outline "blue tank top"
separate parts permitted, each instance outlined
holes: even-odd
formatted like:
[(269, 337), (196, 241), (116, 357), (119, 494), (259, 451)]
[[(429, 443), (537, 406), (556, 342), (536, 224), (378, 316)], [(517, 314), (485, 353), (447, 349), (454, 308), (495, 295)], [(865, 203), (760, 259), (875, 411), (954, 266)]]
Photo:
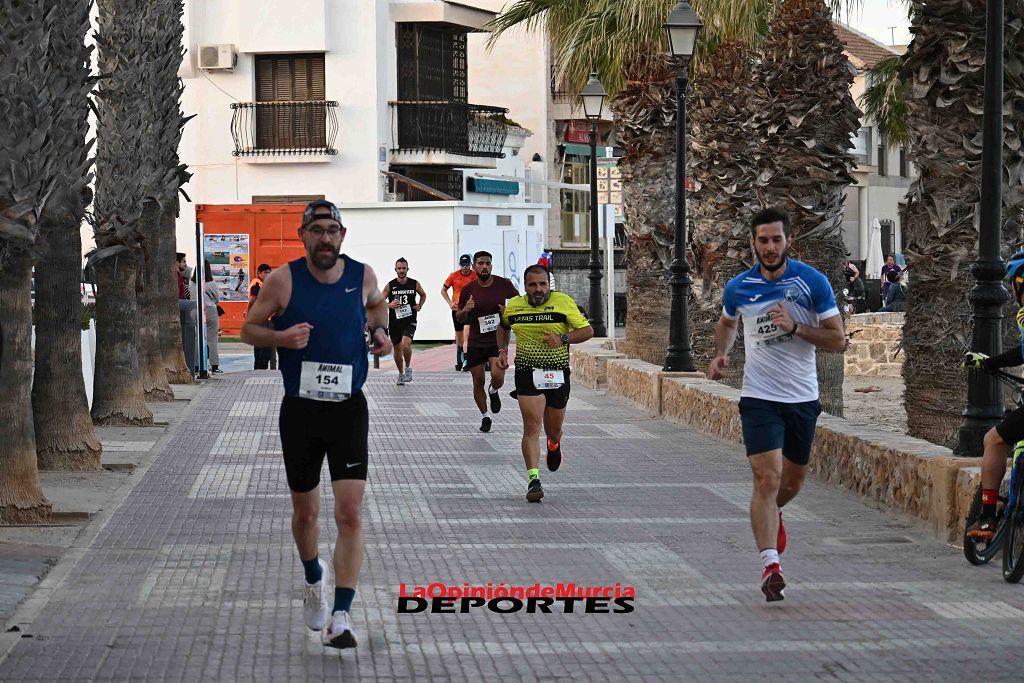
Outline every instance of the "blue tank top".
[(366, 317), (363, 295), (364, 264), (342, 255), (345, 264), (342, 276), (338, 282), (329, 285), (316, 281), (309, 271), (304, 257), (289, 262), (292, 285), (291, 297), (285, 310), (272, 319), (274, 328), (280, 331), (302, 322), (313, 325), (306, 349), (278, 349), (280, 369), (283, 377), (285, 392), (288, 396), (298, 396), (302, 361), (309, 361), (352, 365), (352, 395), (356, 394), (365, 383), (368, 372), (368, 356), (364, 334)]

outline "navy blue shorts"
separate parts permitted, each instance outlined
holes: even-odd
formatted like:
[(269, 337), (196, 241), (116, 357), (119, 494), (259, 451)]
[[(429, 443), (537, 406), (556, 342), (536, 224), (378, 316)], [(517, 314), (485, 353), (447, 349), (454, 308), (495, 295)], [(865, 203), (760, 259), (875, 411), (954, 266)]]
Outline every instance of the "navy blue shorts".
[(822, 412), (820, 402), (784, 403), (743, 396), (738, 404), (742, 424), (743, 438), (748, 456), (781, 449), (785, 458), (799, 465), (808, 465), (818, 415)]

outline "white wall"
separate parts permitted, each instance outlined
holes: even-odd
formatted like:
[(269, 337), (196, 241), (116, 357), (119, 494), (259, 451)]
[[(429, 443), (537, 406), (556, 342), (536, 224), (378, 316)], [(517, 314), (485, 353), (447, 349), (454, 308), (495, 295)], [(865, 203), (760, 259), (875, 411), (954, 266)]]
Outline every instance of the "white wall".
[[(518, 247), (514, 264), (520, 273), (528, 263), (535, 263), (540, 252), (527, 227), (531, 214), (538, 225), (546, 209), (544, 205), (528, 208), (521, 204), (501, 204), (453, 202), (401, 202), (385, 204), (358, 204), (341, 207), (348, 232), (342, 250), (357, 260), (367, 263), (376, 271), (381, 289), (395, 275), (394, 263), (401, 256), (409, 261), (409, 276), (419, 281), (426, 292), (427, 302), (418, 317), (417, 340), (453, 340), (454, 332), (449, 309), (440, 296), (442, 284), (449, 274), (458, 268), (458, 255), (486, 249), (494, 254), (495, 273), (506, 277), (505, 247), (510, 241), (502, 232), (515, 233)], [(472, 235), (462, 233), (466, 213), (479, 216), (480, 220)], [(497, 227), (497, 215), (510, 215), (512, 227)]]
[[(543, 30), (530, 32), (517, 28), (504, 33), (489, 51), (485, 45), (491, 34), (477, 33), (468, 35), (468, 90), (471, 103), (504, 107), (509, 109), (508, 117), (535, 133), (526, 142), (520, 154), (528, 161), (538, 152), (548, 163), (548, 136), (551, 127), (548, 110), (549, 88), (547, 41)], [(497, 12), (506, 4), (506, 0), (477, 0), (476, 5)]]
[[(297, 0), (286, 5), (275, 0), (246, 0), (242, 11), (242, 0), (188, 0), (188, 50), (195, 53), (199, 44), (231, 43), (239, 47), (238, 63), (232, 72), (182, 70), (186, 80), (182, 111), (198, 115), (186, 126), (179, 155), (194, 175), (185, 189), (195, 203), (250, 203), (254, 195), (322, 194), (340, 204), (382, 201), (383, 182), (378, 171), (388, 164), (379, 162), (379, 147), (389, 147), (389, 100), (396, 84), (393, 25), (388, 21), (387, 4), (373, 0)], [(338, 154), (303, 158), (300, 163), (287, 156), (259, 158), (233, 157), (230, 103), (255, 100), (255, 57), (257, 53), (323, 51), (326, 39), (325, 82), (327, 99), (339, 101), (337, 112), (339, 131), (335, 144)], [(195, 211), (193, 205), (183, 204), (178, 224), (179, 249), (193, 256)], [(295, 7), (310, 9), (311, 15), (301, 20), (262, 22), (260, 27), (253, 27), (253, 15), (274, 16), (285, 8), (294, 17)]]

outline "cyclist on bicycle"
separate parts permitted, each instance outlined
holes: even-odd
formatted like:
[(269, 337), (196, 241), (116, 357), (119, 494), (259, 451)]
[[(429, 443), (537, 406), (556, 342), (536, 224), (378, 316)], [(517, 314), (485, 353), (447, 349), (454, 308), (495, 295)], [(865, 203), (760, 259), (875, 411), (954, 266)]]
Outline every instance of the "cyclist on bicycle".
[[(985, 542), (991, 540), (997, 527), (997, 507), (999, 487), (1005, 474), (1007, 460), (1011, 454), (1013, 445), (1024, 438), (1024, 408), (1017, 408), (1006, 414), (1001, 422), (986, 433), (983, 440), (984, 452), (982, 463), (982, 511), (979, 519), (965, 531), (969, 538)], [(984, 354), (971, 352), (966, 355), (964, 364), (966, 368), (992, 370), (1000, 368), (1024, 365), (1024, 251), (1019, 251), (1007, 262), (1007, 271), (1014, 299), (1019, 307), (1016, 318), (1023, 343), (995, 357), (989, 357)]]

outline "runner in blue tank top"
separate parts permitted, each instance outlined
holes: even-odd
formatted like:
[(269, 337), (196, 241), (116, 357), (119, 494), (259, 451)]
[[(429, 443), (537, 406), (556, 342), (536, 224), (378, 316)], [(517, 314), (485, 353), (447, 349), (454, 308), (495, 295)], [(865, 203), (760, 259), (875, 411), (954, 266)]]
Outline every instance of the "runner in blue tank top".
[(820, 407), (815, 355), (816, 348), (840, 352), (845, 349), (846, 338), (833, 289), (824, 275), (810, 266), (789, 257), (789, 216), (778, 208), (765, 208), (751, 218), (751, 247), (759, 263), (728, 282), (723, 293), (723, 313), (715, 329), (716, 355), (707, 368), (710, 379), (720, 379), (728, 365), (728, 354), (736, 340), (739, 318), (743, 320), (745, 357), (743, 385), (739, 406), (744, 444), (755, 479), (751, 505), (751, 522), (763, 566), (761, 588), (768, 601), (783, 600), (785, 585), (779, 559), (787, 540), (780, 509), (797, 495), (805, 477)]
[[(360, 513), (368, 465), (368, 409), (362, 390), (369, 369), (364, 331), (368, 322), (372, 332), (372, 352), (384, 356), (392, 347), (387, 330), (388, 310), (372, 268), (339, 253), (346, 231), (336, 205), (320, 199), (306, 206), (298, 233), (307, 255), (273, 271), (264, 283), (242, 329), (242, 341), (257, 347), (278, 346), (285, 392), (279, 422), (285, 468), (293, 505), (292, 531), (304, 569), (304, 618), (309, 629), (324, 630), (323, 643), (340, 649), (357, 645), (349, 616), (363, 553)], [(335, 585), (333, 610), (328, 611), (329, 585), (326, 565), (318, 558), (318, 521), (320, 470), (326, 454), (331, 475), (338, 535), (333, 561)], [(248, 321), (264, 321), (273, 316), (273, 329)]]

